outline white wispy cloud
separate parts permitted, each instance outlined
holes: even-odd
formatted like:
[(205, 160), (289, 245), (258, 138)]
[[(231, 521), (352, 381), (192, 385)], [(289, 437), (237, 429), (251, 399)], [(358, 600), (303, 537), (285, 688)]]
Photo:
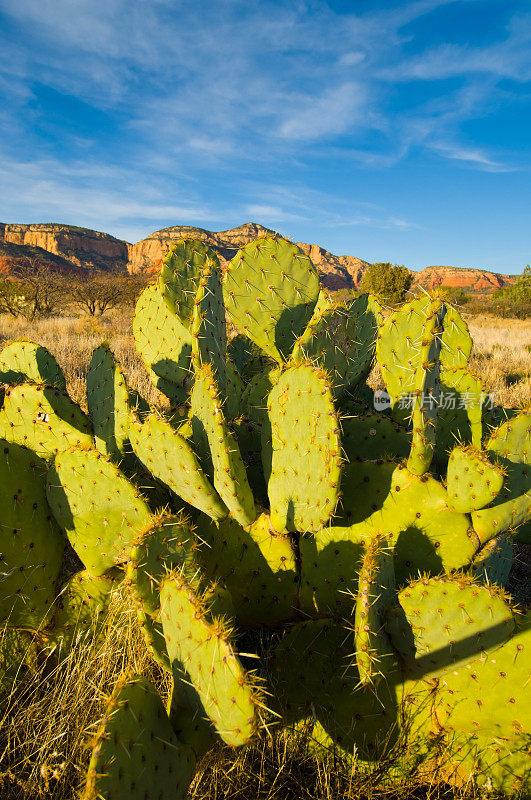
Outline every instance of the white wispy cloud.
[(438, 143), (434, 142), (431, 146), (436, 151), (446, 158), (471, 164), (487, 172), (514, 172), (517, 168), (494, 160), (479, 148), (473, 147), (469, 147), (459, 144), (447, 144), (440, 142)]
[[(311, 196), (311, 177), (300, 189), (298, 198), (245, 188), (254, 171), (309, 170), (309, 166), (331, 158), (348, 160), (361, 168), (386, 170), (416, 152), (427, 151), (464, 167), (495, 173), (517, 169), (516, 160), (462, 134), (467, 122), (486, 116), (493, 104), (509, 98), (504, 80), (520, 84), (531, 77), (531, 14), (516, 14), (494, 43), (473, 47), (449, 43), (411, 55), (414, 22), (453, 3), (481, 7), (481, 0), (418, 0), (365, 12), (336, 13), (327, 3), (267, 0), (258, 3), (169, 0), (0, 0), (0, 11), (18, 32), (16, 39), (0, 32), (0, 137), (4, 145), (0, 174), (4, 191), (0, 197), (0, 218), (37, 213), (45, 199), (49, 217), (68, 209), (72, 218), (97, 227), (104, 218), (117, 231), (140, 231), (140, 220), (212, 223), (227, 216), (263, 216), (276, 224), (291, 223), (318, 213), (330, 224), (406, 231), (417, 225), (392, 208), (365, 211), (350, 207), (344, 196), (337, 218), (329, 210), (333, 200)], [(85, 130), (73, 120), (73, 130), (62, 134), (64, 147), (38, 136), (39, 126), (50, 122), (38, 101), (41, 86), (82, 101), (111, 122), (110, 145), (102, 152), (97, 131)], [(395, 101), (407, 82), (432, 85), (431, 99)], [(213, 202), (208, 188), (213, 185), (224, 200)], [(238, 204), (233, 201), (238, 190), (242, 196)]]
[(317, 96), (308, 95), (292, 98), (289, 104), (287, 113), (282, 114), (278, 132), (281, 138), (293, 140), (313, 140), (344, 133), (351, 127), (359, 125), (367, 106), (367, 100), (365, 92), (362, 87), (355, 83), (346, 83), (328, 90)]

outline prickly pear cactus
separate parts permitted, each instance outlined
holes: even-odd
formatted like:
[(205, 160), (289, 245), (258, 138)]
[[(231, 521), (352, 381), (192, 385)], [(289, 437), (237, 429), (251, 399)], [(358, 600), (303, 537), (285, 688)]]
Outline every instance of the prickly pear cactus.
[(169, 791), (176, 800), (185, 800), (194, 773), (195, 759), (193, 752), (187, 744), (178, 740), (156, 689), (143, 676), (133, 675), (121, 679), (113, 692), (97, 732), (88, 771), (83, 800), (95, 800), (107, 797), (153, 800), (165, 796)]
[(30, 448), (40, 457), (46, 459), (53, 459), (56, 454), (75, 446), (87, 449), (93, 445), (93, 434), (90, 421), (82, 411), (65, 392), (57, 388), (27, 384), (21, 384), (8, 390), (4, 400), (4, 405), (0, 414), (0, 437), (14, 443)]
[(208, 607), (184, 580), (179, 572), (174, 571), (163, 581), (160, 592), (163, 628), (170, 661), (177, 660), (182, 666), (198, 694), (206, 712), (214, 724), (219, 735), (226, 743), (234, 746), (244, 744), (251, 738), (258, 725), (259, 703), (257, 689), (253, 684), (250, 676), (246, 674), (232, 646), (230, 626), (225, 622), (210, 615)]
[(302, 364), (285, 371), (269, 395), (268, 405), (269, 425), (262, 430), (271, 437), (271, 453), (267, 441), (264, 454), (270, 465), (265, 466), (271, 510), (271, 522), (274, 529), (280, 532), (299, 531), (318, 531), (334, 513), (339, 493), (341, 457), (339, 431), (331, 390), (326, 373), (308, 364)]
[(152, 517), (149, 507), (136, 489), (119, 471), (113, 463), (94, 450), (73, 449), (58, 455), (47, 476), (47, 498), (56, 520), (67, 533), (71, 543), (90, 574), (97, 577), (116, 565), (127, 561), (131, 546), (139, 532), (151, 525)]
[(52, 354), (43, 346), (30, 341), (18, 340), (6, 344), (0, 354), (0, 382), (12, 385), (30, 382), (56, 387), (62, 390), (66, 390), (66, 381), (63, 371)]
[(241, 249), (230, 263), (224, 277), (224, 289), (225, 305), (229, 316), (235, 326), (267, 354), (280, 363), (289, 357), (296, 340), (303, 332), (312, 315), (319, 293), (319, 278), (311, 261), (295, 244), (284, 239), (273, 237), (266, 237), (252, 242)]
[(86, 385), (88, 413), (93, 427), (96, 447), (100, 452), (120, 460), (132, 453), (129, 441), (129, 428), (133, 420), (131, 396), (121, 368), (109, 346), (105, 343), (94, 350), (88, 372)]
[[(146, 288), (138, 300), (133, 326), (135, 342), (152, 381), (170, 401), (152, 409), (127, 386), (127, 377), (105, 343), (96, 348), (87, 377), (88, 418), (69, 398), (53, 355), (31, 343), (9, 344), (0, 356), (0, 375), (10, 384), (0, 416), (3, 456), (0, 462), (0, 617), (7, 634), (0, 652), (0, 683), (11, 686), (24, 671), (15, 667), (27, 631), (41, 630), (49, 657), (76, 656), (79, 642), (97, 640), (118, 601), (124, 604), (143, 635), (146, 672), (160, 677), (167, 708), (143, 675), (119, 680), (95, 738), (84, 798), (185, 797), (197, 758), (220, 745), (244, 746), (264, 728), (272, 737), (283, 726), (305, 735), (310, 752), (338, 753), (355, 770), (388, 769), (387, 784), (418, 779), (528, 795), (530, 724), (526, 691), (530, 683), (529, 615), (519, 613), (510, 573), (515, 539), (528, 537), (531, 512), (529, 473), (530, 411), (505, 409), (487, 416), (482, 382), (467, 367), (473, 342), (459, 312), (439, 299), (418, 297), (384, 318), (376, 299), (366, 295), (339, 304), (321, 288), (316, 268), (295, 244), (271, 235), (243, 247), (227, 265), (200, 239), (183, 239), (165, 256), (158, 282)], [(375, 411), (376, 395), (366, 383), (375, 355), (392, 405)]]
[(45, 625), (52, 613), (64, 547), (64, 538), (50, 511), (46, 495), (46, 463), (33, 452), (19, 445), (0, 440), (0, 499), (2, 510), (2, 525), (0, 531), (1, 568), (0, 622), (14, 628), (38, 630)]

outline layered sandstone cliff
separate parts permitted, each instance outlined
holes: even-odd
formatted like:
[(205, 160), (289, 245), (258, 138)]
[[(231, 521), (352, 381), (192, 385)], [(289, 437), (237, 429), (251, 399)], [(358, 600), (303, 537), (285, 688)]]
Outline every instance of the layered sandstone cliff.
[(272, 234), (273, 231), (255, 223), (247, 223), (236, 228), (218, 232), (213, 232), (202, 228), (187, 226), (174, 226), (162, 229), (153, 233), (130, 247), (130, 257), (128, 268), (130, 273), (150, 273), (160, 262), (171, 247), (180, 239), (187, 237), (193, 237), (204, 241), (216, 251), (222, 262), (230, 260), (241, 246), (263, 235)]
[(30, 270), (44, 267), (57, 274), (69, 277), (81, 277), (85, 274), (85, 270), (67, 259), (49, 252), (41, 247), (30, 245), (20, 245), (0, 239), (0, 278), (10, 278), (16, 274), (20, 275), (20, 270)]
[[(185, 226), (174, 226), (157, 231), (131, 247), (128, 269), (133, 273), (149, 273), (157, 271), (164, 256), (176, 241), (187, 236), (193, 236), (206, 242), (216, 251), (222, 263), (231, 259), (240, 247), (261, 236), (275, 232), (256, 223), (246, 223), (235, 228), (218, 232), (213, 232), (200, 228)], [(321, 274), (323, 285), (332, 290), (357, 288), (368, 263), (351, 256), (335, 256), (318, 245), (303, 243), (297, 245), (309, 256)]]
[[(66, 271), (69, 264), (76, 268), (148, 274), (157, 272), (164, 256), (178, 239), (191, 236), (205, 241), (217, 252), (222, 264), (231, 259), (240, 247), (263, 235), (274, 234), (271, 230), (252, 221), (231, 229), (215, 232), (198, 227), (184, 226), (172, 226), (154, 232), (144, 239), (132, 245), (107, 234), (83, 228), (57, 224), (0, 224), (0, 243), (3, 247), (1, 267), (5, 270), (9, 268), (9, 259), (39, 257), (41, 261), (46, 259), (60, 271)], [(514, 282), (515, 277), (478, 269), (432, 266), (414, 274), (414, 284), (431, 291), (442, 285), (460, 288), (475, 294), (486, 294)], [(345, 255), (337, 256), (316, 244), (298, 243), (302, 250), (307, 253), (319, 271), (323, 285), (332, 290), (357, 289), (369, 263), (357, 257)], [(17, 252), (7, 253), (8, 246), (18, 248)]]
[(127, 243), (108, 234), (79, 227), (52, 223), (48, 224), (2, 224), (0, 226), (0, 240), (20, 246), (38, 247), (47, 252), (67, 260), (73, 264), (84, 269), (125, 272), (129, 257), (129, 247)]
[(443, 266), (430, 266), (419, 272), (414, 273), (414, 283), (423, 287), (429, 292), (441, 286), (448, 286), (454, 288), (459, 288), (475, 294), (488, 294), (495, 290), (500, 289), (515, 282), (516, 276), (499, 274), (489, 271), (472, 268), (462, 268)]

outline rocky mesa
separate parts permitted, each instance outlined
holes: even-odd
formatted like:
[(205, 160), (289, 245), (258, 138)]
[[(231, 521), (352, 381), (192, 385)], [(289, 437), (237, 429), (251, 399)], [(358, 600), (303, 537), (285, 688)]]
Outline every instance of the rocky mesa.
[(461, 268), (445, 266), (430, 266), (419, 272), (414, 273), (414, 283), (423, 287), (428, 291), (432, 291), (441, 286), (446, 286), (463, 289), (474, 294), (487, 294), (515, 282), (515, 276), (504, 275), (485, 270), (470, 268)]
[(0, 223), (0, 241), (14, 245), (39, 248), (84, 269), (95, 270), (125, 272), (129, 257), (129, 244), (108, 234), (84, 228), (53, 223), (41, 224), (10, 224)]
[[(42, 224), (0, 224), (0, 266), (6, 274), (9, 270), (10, 259), (36, 258), (60, 271), (65, 271), (71, 265), (75, 273), (84, 270), (114, 271), (119, 273), (146, 274), (157, 272), (164, 256), (177, 240), (191, 235), (206, 242), (216, 251), (222, 264), (230, 260), (241, 246), (261, 236), (276, 233), (258, 223), (248, 222), (237, 227), (217, 232), (197, 227), (176, 225), (156, 231), (135, 244), (130, 244), (105, 233), (75, 226), (54, 223)], [(487, 270), (438, 266), (431, 266), (414, 273), (414, 284), (431, 291), (442, 285), (461, 288), (474, 294), (486, 294), (514, 282), (514, 276), (503, 275)], [(324, 286), (331, 290), (357, 289), (369, 263), (354, 256), (333, 254), (318, 245), (299, 242), (299, 246), (311, 259), (319, 271)]]
[[(259, 237), (276, 232), (256, 223), (249, 222), (235, 228), (218, 232), (213, 232), (202, 228), (183, 226), (175, 226), (156, 231), (145, 239), (131, 246), (128, 270), (133, 273), (157, 271), (164, 256), (176, 241), (186, 236), (193, 236), (209, 244), (217, 253), (222, 264), (231, 259), (240, 247)], [(368, 263), (352, 256), (335, 256), (316, 244), (297, 243), (302, 250), (307, 253), (319, 271), (324, 285), (331, 290), (357, 288)]]

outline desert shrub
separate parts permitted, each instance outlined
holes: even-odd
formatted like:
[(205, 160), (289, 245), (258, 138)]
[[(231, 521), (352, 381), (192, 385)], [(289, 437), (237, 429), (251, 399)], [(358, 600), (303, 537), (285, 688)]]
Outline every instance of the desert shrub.
[(434, 296), (440, 297), (442, 299), (447, 301), (453, 305), (461, 306), (469, 303), (471, 299), (470, 294), (461, 288), (443, 285), (433, 292)]
[(410, 271), (405, 266), (401, 266), (397, 264), (393, 265), (389, 262), (375, 263), (369, 266), (363, 276), (360, 286), (361, 291), (371, 293), (376, 295), (387, 304), (394, 305), (404, 302), (413, 281), (413, 277)]

